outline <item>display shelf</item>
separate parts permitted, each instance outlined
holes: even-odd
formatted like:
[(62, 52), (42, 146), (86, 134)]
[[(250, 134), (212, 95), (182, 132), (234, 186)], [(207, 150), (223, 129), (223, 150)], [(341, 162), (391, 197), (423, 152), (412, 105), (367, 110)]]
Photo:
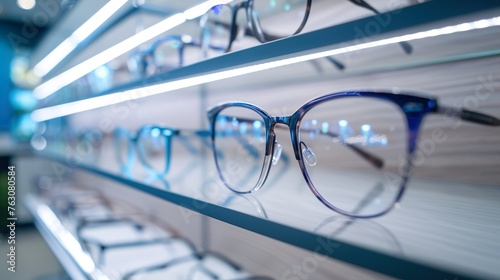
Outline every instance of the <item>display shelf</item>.
[[(402, 279), (500, 279), (497, 267), (500, 256), (500, 223), (498, 218), (500, 190), (497, 186), (451, 182), (413, 178), (403, 199), (401, 207), (380, 218), (350, 220), (331, 211), (318, 202), (309, 190), (292, 158), (288, 164), (274, 167), (266, 185), (255, 194), (242, 196), (235, 195), (222, 187), (213, 167), (213, 160), (200, 156), (174, 157), (172, 170), (161, 180), (146, 178), (143, 173), (132, 177), (119, 173), (117, 166), (109, 162), (70, 161), (64, 156), (44, 152), (36, 154), (46, 159), (80, 169), (141, 191), (179, 206), (184, 210), (191, 210), (252, 232), (338, 260)], [(200, 76), (334, 48), (340, 46), (355, 45), (359, 35), (354, 28), (379, 22), (380, 17), (372, 16), (226, 54), (138, 81), (128, 82), (92, 96), (103, 96), (151, 85)], [(425, 48), (426, 52), (397, 56), (391, 51), (375, 49), (370, 52), (358, 53), (345, 72), (336, 73), (337, 76), (354, 76), (369, 72), (386, 71), (499, 55), (498, 42), (499, 27), (473, 31), (478, 37), (456, 36), (456, 42), (438, 37), (418, 41), (415, 46), (418, 51)], [(499, 15), (500, 2), (491, 0), (469, 1), (435, 0), (404, 8), (397, 13), (390, 13), (390, 24), (377, 26), (381, 29), (368, 40), (380, 39)], [(99, 158), (111, 161), (113, 148), (108, 147)], [(262, 79), (280, 79), (273, 75), (268, 75), (264, 70)], [(53, 106), (51, 99), (44, 106)], [(229, 79), (224, 85), (233, 83)], [(436, 49), (434, 43), (442, 47)]]
[[(378, 16), (369, 17), (294, 36), (219, 56), (167, 72), (158, 74), (144, 79), (119, 85), (100, 93), (92, 94), (93, 97), (115, 93), (161, 83), (165, 83), (241, 67), (263, 63), (320, 50), (328, 50), (335, 46), (341, 45), (346, 46), (377, 39), (381, 39), (393, 36), (407, 34), (407, 32), (416, 32), (432, 28), (443, 27), (449, 24), (458, 24), (466, 20), (471, 21), (481, 19), (485, 16), (496, 16), (495, 10), (500, 8), (500, 2), (492, 0), (480, 0), (473, 3), (469, 1), (437, 0), (403, 8), (396, 13), (392, 12)], [(373, 23), (377, 23), (377, 32), (360, 38), (359, 27), (373, 26)], [(473, 54), (472, 57), (492, 55), (497, 55), (497, 50), (488, 50), (479, 54)], [(456, 55), (449, 59), (459, 59), (471, 54), (465, 54)], [(381, 18), (390, 18), (389, 24), (380, 24)], [(418, 61), (441, 57), (429, 57), (418, 57)], [(45, 102), (44, 107), (56, 105)], [(410, 60), (409, 65), (417, 62)], [(436, 22), (442, 22), (436, 26)]]
[(42, 236), (71, 279), (77, 280), (96, 279), (108, 279), (94, 264), (91, 258), (79, 245), (77, 240), (62, 224), (49, 207), (34, 196), (28, 196), (25, 201), (27, 207), (34, 219), (34, 223)]
[(348, 219), (331, 211), (318, 202), (309, 190), (292, 162), (275, 168), (263, 189), (251, 195), (236, 195), (221, 187), (208, 159), (197, 157), (188, 161), (185, 156), (172, 158), (176, 165), (163, 180), (132, 179), (122, 175), (108, 164), (101, 166), (83, 162), (75, 163), (53, 154), (41, 153), (44, 158), (84, 170), (149, 194), (179, 206), (265, 236), (332, 258), (398, 278), (407, 279), (494, 279), (500, 277), (496, 265), (500, 257), (500, 228), (498, 220), (500, 188), (491, 186), (444, 182), (414, 178), (410, 182), (401, 207), (377, 219)]

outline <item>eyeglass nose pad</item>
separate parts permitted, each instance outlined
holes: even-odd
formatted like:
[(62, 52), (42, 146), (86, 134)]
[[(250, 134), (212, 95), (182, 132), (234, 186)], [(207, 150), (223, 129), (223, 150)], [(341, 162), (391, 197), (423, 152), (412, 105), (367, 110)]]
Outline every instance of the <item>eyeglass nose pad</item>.
[(282, 151), (282, 146), (278, 142), (274, 142), (274, 150), (272, 160), (272, 164), (275, 165), (278, 163), (281, 157)]
[(302, 150), (302, 154), (303, 158), (307, 163), (307, 164), (311, 166), (315, 166), (317, 163), (317, 159), (313, 150), (306, 145), (302, 140), (300, 143), (303, 147)]

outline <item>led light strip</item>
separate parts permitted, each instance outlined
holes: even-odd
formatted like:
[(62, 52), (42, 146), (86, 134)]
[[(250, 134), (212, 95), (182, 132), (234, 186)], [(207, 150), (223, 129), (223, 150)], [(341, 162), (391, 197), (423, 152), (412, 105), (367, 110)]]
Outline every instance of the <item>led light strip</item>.
[(89, 36), (124, 5), (129, 0), (111, 0), (97, 12), (76, 30), (67, 38), (34, 66), (33, 70), (34, 74), (41, 78), (47, 74), (75, 49), (79, 44)]
[(329, 56), (337, 55), (396, 43), (421, 39), (491, 27), (500, 25), (500, 17), (486, 19), (433, 29), (425, 31), (379, 40), (371, 42), (314, 53), (275, 61), (202, 75), (139, 88), (122, 91), (87, 99), (49, 107), (43, 108), (33, 111), (31, 115), (34, 121), (39, 122), (86, 111), (128, 101), (198, 85), (270, 69)]
[[(43, 99), (53, 94), (65, 86), (75, 81), (106, 63), (131, 50), (142, 44), (183, 23), (189, 19), (193, 19), (202, 15), (215, 5), (230, 3), (233, 0), (210, 0), (204, 2), (181, 13), (176, 14), (146, 29), (119, 43), (75, 66), (43, 83), (34, 89), (33, 94), (36, 99)], [(61, 53), (60, 57), (55, 54), (56, 58), (61, 60), (75, 48), (71, 40), (57, 47)], [(81, 39), (81, 31), (75, 35), (76, 39)], [(45, 71), (39, 70), (41, 74)]]
[(82, 249), (80, 244), (76, 238), (64, 227), (58, 218), (50, 208), (46, 205), (40, 203), (36, 203), (38, 204), (35, 209), (38, 216), (42, 222), (58, 241), (61, 246), (72, 256), (74, 260), (81, 269), (88, 275), (93, 275), (97, 269), (91, 257), (86, 253)]

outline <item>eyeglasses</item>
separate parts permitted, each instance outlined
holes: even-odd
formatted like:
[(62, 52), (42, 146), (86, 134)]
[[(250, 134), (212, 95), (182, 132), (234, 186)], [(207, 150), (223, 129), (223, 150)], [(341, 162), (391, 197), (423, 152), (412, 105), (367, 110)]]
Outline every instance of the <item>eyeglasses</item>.
[[(179, 133), (177, 130), (152, 126), (146, 126), (139, 129), (137, 133), (133, 133), (121, 127), (116, 128), (113, 132), (113, 138), (116, 158), (122, 172), (130, 175), (131, 169), (135, 161), (135, 157), (136, 151), (143, 166), (151, 173), (160, 175), (168, 172), (170, 165), (171, 142), (174, 135)], [(153, 159), (159, 156), (164, 156), (165, 160), (159, 162)]]
[[(403, 94), (361, 91), (352, 91), (329, 94), (309, 101), (290, 116), (282, 116), (274, 117), (255, 105), (239, 102), (231, 102), (218, 105), (208, 111), (212, 143), (216, 166), (221, 179), (228, 188), (237, 193), (248, 193), (259, 190), (266, 181), (272, 162), (279, 160), (280, 145), (277, 141), (275, 130), (288, 126), (294, 153), (307, 184), (316, 197), (327, 207), (342, 214), (353, 217), (376, 217), (388, 212), (402, 197), (409, 177), (417, 145), (417, 138), (421, 122), (428, 114), (439, 114), (489, 126), (500, 126), (500, 120), (494, 117), (471, 111), (440, 106), (435, 99)], [(242, 151), (238, 144), (239, 138), (250, 144), (258, 153), (258, 157), (250, 157)], [(250, 176), (248, 171), (257, 163), (261, 164), (260, 172)]]
[[(171, 157), (171, 150), (173, 137), (181, 137), (189, 136), (208, 137), (209, 131), (198, 130), (194, 131), (174, 129), (152, 125), (148, 125), (140, 128), (135, 134), (122, 127), (117, 127), (113, 132), (113, 138), (116, 158), (122, 172), (127, 174), (131, 174), (131, 169), (135, 161), (135, 157), (136, 151), (140, 161), (149, 173), (161, 177), (168, 173), (170, 167)], [(195, 154), (199, 151), (189, 143), (189, 141), (179, 141), (190, 153)]]
[[(168, 36), (158, 39), (145, 50), (135, 50), (128, 59), (127, 64), (130, 73), (136, 78), (142, 78), (146, 76), (163, 72), (196, 62), (202, 59), (206, 56), (201, 48), (201, 43), (188, 35), (178, 35), (174, 36)], [(219, 52), (223, 52), (223, 48), (208, 44), (204, 50), (213, 50)]]
[[(223, 46), (222, 49), (223, 52), (229, 52), (232, 44), (231, 42), (229, 46), (226, 43), (230, 36), (228, 34), (231, 29), (231, 25), (221, 22), (215, 19), (210, 18), (210, 13), (201, 18), (200, 22), (202, 43), (202, 48), (204, 53), (207, 53), (207, 57), (211, 57), (214, 56), (214, 52), (210, 53), (209, 50), (214, 48), (210, 45), (212, 41)], [(345, 65), (341, 62), (337, 60), (332, 57), (324, 57), (324, 59), (330, 63), (334, 67), (339, 70), (345, 70)], [(235, 38), (232, 39), (233, 41), (241, 37), (254, 37), (253, 33), (247, 26), (242, 32), (238, 31), (235, 31), (236, 34), (242, 34), (240, 35), (235, 35)], [(310, 61), (318, 72), (322, 72), (322, 70), (314, 59)], [(267, 37), (270, 41), (275, 40), (280, 38), (279, 36), (267, 35)], [(220, 54), (220, 48), (217, 48), (217, 53)], [(238, 28), (237, 24), (234, 28)], [(204, 46), (208, 44), (208, 47)], [(226, 35), (223, 34), (227, 33)]]
[[(174, 137), (182, 139), (178, 143), (182, 145), (190, 154), (195, 155), (199, 153), (199, 148), (195, 147), (188, 139), (194, 136), (201, 139), (203, 146), (212, 146), (206, 140), (210, 135), (209, 130), (198, 130), (176, 129), (163, 127), (152, 125), (146, 125), (134, 133), (122, 127), (115, 128), (113, 132), (113, 139), (116, 159), (119, 165), (121, 172), (128, 176), (132, 176), (132, 168), (135, 162), (135, 155), (137, 154), (140, 161), (150, 175), (153, 175), (147, 180), (154, 180), (162, 177), (167, 174), (170, 168), (171, 159), (172, 143)], [(238, 146), (250, 156), (254, 158), (258, 156), (258, 152), (251, 144), (244, 141), (244, 139), (239, 139)]]
[[(200, 24), (202, 31), (202, 42), (210, 41), (212, 45), (223, 46), (227, 52), (231, 49), (233, 42), (239, 37), (245, 35), (254, 37), (261, 42), (266, 42), (300, 33), (307, 21), (311, 6), (311, 0), (281, 0), (273, 1), (251, 0), (247, 0), (233, 6), (228, 4), (215, 6), (201, 19)], [(239, 29), (236, 22), (238, 13), (241, 9), (245, 9), (247, 21), (243, 26), (248, 26), (248, 29), (244, 28)], [(275, 15), (279, 15), (279, 22), (286, 22), (286, 24), (277, 24)]]
[[(200, 20), (202, 46), (209, 43), (225, 47), (225, 52), (229, 52), (233, 44), (237, 39), (245, 37), (254, 37), (261, 43), (272, 41), (300, 33), (305, 26), (309, 17), (311, 9), (311, 0), (282, 0), (274, 1), (252, 0), (246, 0), (234, 6), (228, 4), (215, 6), (205, 15)], [(347, 0), (355, 5), (366, 9), (378, 15), (381, 13), (364, 0)], [(241, 22), (238, 26), (238, 13), (240, 9), (245, 9), (246, 15), (246, 24)], [(400, 44), (406, 54), (411, 54), (412, 50), (412, 46), (406, 42), (400, 42)], [(334, 60), (332, 62), (338, 69), (343, 69), (343, 65)]]

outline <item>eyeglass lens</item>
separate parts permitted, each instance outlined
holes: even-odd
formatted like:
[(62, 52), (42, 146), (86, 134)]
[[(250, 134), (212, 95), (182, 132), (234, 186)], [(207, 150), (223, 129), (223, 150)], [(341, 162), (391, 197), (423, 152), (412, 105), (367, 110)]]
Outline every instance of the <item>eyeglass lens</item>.
[(137, 137), (137, 148), (140, 157), (144, 164), (153, 171), (158, 174), (164, 173), (167, 169), (167, 162), (169, 157), (172, 132), (169, 130), (163, 130), (159, 128), (155, 127), (142, 129)]
[(182, 60), (181, 62), (180, 52), (183, 47), (183, 42), (179, 40), (167, 40), (157, 45), (154, 50), (153, 55), (153, 62), (154, 72), (158, 73), (172, 69), (178, 68), (178, 67), (182, 66)]
[(302, 119), (299, 130), (300, 150), (303, 165), (314, 187), (321, 196), (333, 206), (349, 213), (363, 216), (381, 213), (392, 207), (402, 185), (407, 170), (408, 132), (406, 117), (400, 108), (395, 104), (381, 99), (362, 97), (347, 97), (329, 101), (319, 104), (307, 112)]
[(299, 29), (305, 17), (307, 6), (307, 0), (253, 0), (252, 15), (251, 13), (252, 20), (260, 26), (263, 32), (274, 36), (285, 37), (295, 34)]
[(118, 162), (122, 170), (128, 169), (133, 162), (134, 153), (133, 148), (133, 143), (127, 130), (115, 130), (113, 135), (114, 141), (115, 154)]
[(259, 114), (252, 110), (238, 107), (231, 107), (222, 111), (217, 117), (215, 124), (215, 150), (220, 152), (217, 157), (217, 163), (226, 184), (231, 187), (234, 191), (241, 192), (248, 192), (252, 190), (258, 182), (262, 172), (262, 168), (264, 164), (266, 144), (266, 129), (263, 118)]

